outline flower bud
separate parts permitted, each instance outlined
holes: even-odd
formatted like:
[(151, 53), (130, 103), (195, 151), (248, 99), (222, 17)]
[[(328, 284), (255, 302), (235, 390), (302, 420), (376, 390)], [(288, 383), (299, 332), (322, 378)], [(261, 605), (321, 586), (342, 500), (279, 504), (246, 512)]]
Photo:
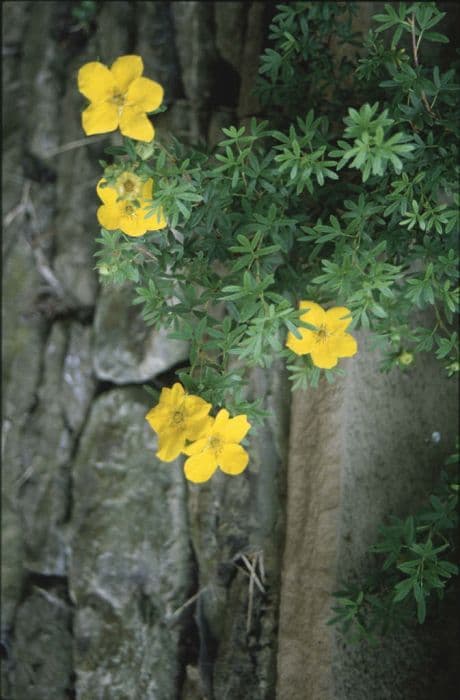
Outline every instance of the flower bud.
[(404, 366), (407, 366), (413, 363), (414, 358), (413, 354), (407, 351), (404, 351), (398, 358), (399, 363)]
[(143, 160), (147, 160), (152, 155), (154, 150), (154, 146), (152, 142), (147, 143), (139, 142), (135, 144), (135, 150), (138, 156)]

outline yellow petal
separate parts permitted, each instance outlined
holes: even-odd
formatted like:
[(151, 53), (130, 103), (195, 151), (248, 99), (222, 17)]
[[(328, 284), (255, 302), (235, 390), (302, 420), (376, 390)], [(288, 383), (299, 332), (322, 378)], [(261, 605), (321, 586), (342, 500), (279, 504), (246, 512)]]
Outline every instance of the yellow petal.
[(119, 207), (115, 204), (116, 205), (103, 205), (97, 209), (97, 218), (100, 225), (104, 228), (108, 230), (115, 230), (120, 228), (120, 222), (121, 220)]
[(120, 217), (119, 226), (120, 230), (132, 237), (139, 237), (144, 235), (147, 230), (147, 222), (144, 218), (140, 209), (137, 209), (136, 213), (132, 215), (126, 215), (122, 213)]
[(164, 216), (162, 208), (157, 211), (157, 212), (147, 219), (145, 219), (146, 227), (147, 225), (147, 230), (152, 231), (163, 229), (167, 226), (167, 221)]
[(310, 330), (303, 328), (298, 328), (301, 335), (301, 339), (296, 338), (293, 333), (289, 332), (287, 336), (286, 344), (292, 351), (298, 355), (303, 355), (309, 353), (315, 345), (316, 335)]
[(224, 429), (228, 422), (229, 418), (229, 412), (225, 409), (221, 409), (216, 415), (213, 427), (213, 432), (219, 433)]
[(182, 451), (185, 445), (185, 437), (182, 431), (165, 430), (164, 432), (159, 433), (159, 448), (157, 452), (157, 457), (163, 461), (170, 462), (177, 458)]
[(118, 111), (116, 105), (109, 102), (91, 103), (82, 113), (82, 124), (84, 132), (88, 135), (107, 133), (115, 130), (118, 126)]
[(310, 301), (301, 301), (299, 304), (299, 309), (305, 310), (307, 313), (300, 315), (301, 320), (318, 327), (325, 323), (325, 318), (326, 314), (324, 309), (318, 304), (314, 302)]
[(243, 439), (251, 427), (251, 425), (248, 421), (246, 415), (242, 414), (229, 420), (223, 428), (222, 433), (225, 443), (238, 443)]
[(107, 66), (99, 62), (89, 62), (82, 66), (78, 72), (78, 90), (92, 102), (101, 102), (112, 97), (115, 84), (114, 78)]
[(240, 474), (247, 466), (249, 461), (249, 457), (246, 451), (238, 444), (229, 444), (224, 446), (224, 447), (218, 458), (218, 464), (221, 470), (227, 474), (232, 475)]
[(320, 368), (329, 369), (337, 365), (337, 354), (333, 352), (327, 350), (326, 344), (319, 344), (315, 349), (311, 351), (311, 358), (314, 365)]
[(334, 332), (338, 332), (343, 333), (349, 325), (351, 323), (352, 319), (350, 310), (345, 307), (335, 307), (326, 311), (326, 326), (329, 331)]
[(209, 449), (199, 454), (190, 457), (185, 461), (184, 468), (185, 475), (188, 480), (195, 483), (202, 483), (210, 479), (217, 467), (217, 463), (213, 454)]
[(175, 382), (171, 388), (165, 387), (161, 391), (159, 403), (163, 405), (174, 407), (181, 403), (184, 397), (185, 393), (183, 386), (179, 382)]
[(124, 55), (115, 60), (110, 69), (112, 75), (117, 86), (122, 93), (126, 93), (131, 83), (141, 76), (143, 71), (143, 62), (141, 57), (136, 55)]
[(184, 403), (186, 414), (187, 437), (191, 440), (196, 440), (203, 436), (201, 435), (209, 430), (212, 425), (213, 421), (208, 415), (212, 405), (206, 402), (198, 396), (186, 396)]
[(141, 193), (143, 201), (144, 200), (151, 200), (153, 195), (153, 182), (152, 178), (149, 178), (144, 184), (143, 182)]
[(170, 425), (170, 411), (164, 406), (159, 403), (148, 412), (145, 417), (154, 431), (159, 432), (163, 430)]
[(191, 456), (196, 455), (203, 452), (208, 444), (208, 438), (206, 437), (197, 440), (183, 448), (184, 454)]
[(163, 87), (158, 83), (150, 79), (144, 77), (140, 77), (133, 81), (130, 85), (126, 95), (126, 102), (139, 110), (147, 113), (155, 110), (162, 104), (164, 93)]
[(112, 187), (108, 186), (103, 186), (107, 181), (103, 178), (98, 181), (96, 190), (98, 195), (104, 204), (108, 204), (111, 205), (115, 204), (118, 197), (116, 190)]
[(137, 111), (135, 108), (128, 106), (124, 107), (120, 116), (120, 130), (123, 135), (136, 140), (150, 142), (154, 136), (154, 129), (151, 123), (145, 113)]
[[(333, 346), (333, 352), (337, 354), (339, 358), (340, 357), (351, 357), (356, 354), (358, 348), (356, 339), (351, 335), (346, 333), (336, 337)], [(331, 340), (335, 337), (333, 336)]]

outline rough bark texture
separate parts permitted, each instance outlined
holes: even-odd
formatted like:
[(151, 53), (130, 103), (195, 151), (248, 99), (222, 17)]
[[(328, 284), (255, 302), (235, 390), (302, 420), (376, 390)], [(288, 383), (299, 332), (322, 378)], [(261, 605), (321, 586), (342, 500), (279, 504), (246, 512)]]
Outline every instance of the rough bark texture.
[[(2, 697), (6, 700), (220, 700), (379, 700), (442, 697), (410, 680), (427, 658), (428, 642), (407, 634), (405, 660), (388, 646), (384, 663), (369, 652), (344, 650), (324, 625), (338, 577), (366, 567), (364, 553), (383, 514), (417, 502), (431, 480), (430, 465), (440, 466), (455, 422), (454, 397), (430, 363), (406, 376), (378, 377), (375, 358), (363, 352), (357, 363), (348, 363), (346, 381), (293, 399), (292, 436), (288, 452), (290, 397), (284, 367), (253, 371), (248, 392), (262, 397), (274, 417), (251, 438), (251, 468), (235, 480), (220, 474), (201, 487), (185, 483), (180, 463), (166, 465), (155, 460), (155, 437), (143, 419), (150, 404), (140, 385), (155, 377), (159, 387), (172, 380), (171, 368), (185, 358), (186, 348), (145, 327), (131, 305), (130, 289), (100, 289), (94, 269), (97, 199), (94, 193), (106, 144), (117, 143), (117, 136), (102, 136), (82, 145), (80, 113), (84, 101), (76, 90), (76, 73), (84, 62), (99, 59), (109, 64), (122, 53), (137, 53), (143, 56), (146, 74), (164, 84), (168, 111), (156, 118), (157, 134), (170, 130), (181, 139), (216, 143), (222, 126), (244, 121), (259, 110), (251, 89), (273, 4), (258, 2), (101, 2), (85, 29), (71, 16), (77, 2), (3, 2), (3, 187), (4, 238), (2, 580)], [(442, 424), (446, 432), (438, 449), (424, 442)], [(250, 568), (257, 571), (262, 587), (255, 585)], [(395, 684), (393, 663), (400, 674)]]

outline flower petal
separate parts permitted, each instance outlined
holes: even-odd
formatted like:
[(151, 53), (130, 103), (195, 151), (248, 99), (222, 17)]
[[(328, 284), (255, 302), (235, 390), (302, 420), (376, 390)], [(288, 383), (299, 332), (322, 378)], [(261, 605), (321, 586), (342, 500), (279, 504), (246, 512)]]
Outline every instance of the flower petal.
[(89, 62), (82, 66), (78, 72), (78, 90), (92, 102), (101, 102), (112, 97), (115, 85), (115, 81), (108, 67), (99, 62)]
[(333, 352), (337, 354), (339, 358), (340, 357), (351, 357), (357, 353), (358, 347), (356, 339), (351, 335), (346, 333), (336, 337), (333, 347)]
[(110, 69), (112, 75), (115, 83), (122, 93), (126, 93), (131, 83), (141, 76), (143, 71), (143, 62), (141, 57), (136, 55), (124, 55), (115, 60)]
[(300, 301), (299, 305), (299, 309), (301, 309), (308, 313), (303, 314), (300, 316), (301, 320), (305, 322), (313, 325), (318, 327), (325, 323), (325, 318), (326, 314), (324, 309), (318, 304), (314, 302), (310, 301)]
[(148, 221), (145, 220), (140, 209), (138, 209), (138, 213), (131, 215), (120, 214), (119, 227), (121, 231), (130, 236), (135, 237), (143, 236), (146, 232), (148, 227)]
[(123, 135), (137, 140), (149, 142), (154, 138), (154, 130), (153, 126), (144, 112), (138, 112), (135, 108), (128, 106), (124, 107), (120, 116), (120, 130)]
[(242, 414), (229, 420), (221, 431), (221, 433), (226, 443), (238, 443), (243, 439), (251, 427), (251, 425), (248, 421), (246, 415)]
[(83, 129), (86, 135), (91, 135), (110, 132), (116, 130), (119, 124), (118, 115), (118, 111), (116, 105), (109, 102), (91, 103), (82, 113), (82, 123)]
[(224, 447), (218, 458), (218, 463), (221, 470), (227, 474), (232, 475), (240, 474), (247, 466), (249, 461), (249, 457), (246, 451), (239, 444), (226, 444)]
[(164, 93), (163, 87), (158, 83), (150, 79), (143, 77), (139, 77), (130, 84), (126, 96), (127, 102), (139, 110), (145, 112), (150, 112), (155, 110), (162, 104)]
[(161, 208), (148, 219), (144, 219), (147, 226), (147, 230), (152, 231), (163, 229), (167, 226), (167, 221), (164, 216), (162, 208)]
[(145, 417), (152, 429), (158, 432), (162, 431), (170, 425), (170, 411), (164, 406), (159, 403), (148, 412)]
[(338, 358), (336, 353), (328, 350), (325, 344), (318, 344), (315, 349), (311, 350), (311, 358), (314, 365), (320, 368), (329, 369), (336, 366)]
[(98, 208), (97, 213), (97, 218), (100, 225), (104, 228), (108, 230), (115, 230), (120, 228), (120, 224), (121, 220), (119, 207), (116, 204), (112, 205), (106, 205), (104, 204)]
[(188, 480), (197, 483), (202, 483), (210, 479), (217, 467), (217, 464), (214, 456), (211, 450), (207, 450), (199, 454), (190, 457), (185, 461), (184, 468), (185, 475)]
[(181, 403), (184, 397), (185, 393), (183, 386), (179, 382), (175, 382), (171, 388), (167, 387), (162, 388), (159, 400), (160, 404), (167, 406), (174, 407)]
[(191, 440), (197, 440), (202, 437), (203, 433), (208, 432), (214, 422), (208, 414), (212, 406), (198, 396), (186, 396), (184, 403), (186, 414), (187, 438)]
[(173, 430), (167, 430), (158, 434), (159, 442), (159, 448), (157, 452), (157, 457), (163, 461), (170, 462), (177, 458), (183, 450), (185, 443), (185, 436), (183, 431)]
[(290, 348), (295, 353), (298, 355), (303, 355), (309, 353), (316, 344), (316, 336), (314, 332), (304, 328), (298, 328), (301, 335), (301, 339), (296, 338), (294, 334), (290, 332), (288, 333), (286, 341), (286, 346)]
[(208, 443), (208, 438), (206, 437), (195, 441), (187, 446), (183, 449), (184, 454), (191, 456), (196, 455), (204, 451)]
[(224, 429), (227, 424), (229, 420), (229, 412), (225, 409), (220, 409), (215, 418), (213, 428), (213, 432), (217, 432), (220, 433)]
[(351, 323), (352, 319), (350, 310), (345, 307), (335, 307), (326, 311), (326, 326), (329, 331), (343, 333), (349, 325)]
[(151, 200), (153, 196), (153, 180), (154, 179), (150, 178), (144, 182), (142, 186), (141, 194), (143, 200)]
[(110, 205), (115, 204), (118, 197), (118, 193), (113, 187), (107, 186), (103, 186), (106, 182), (105, 178), (101, 178), (98, 183), (96, 190), (98, 195), (104, 204), (108, 204)]

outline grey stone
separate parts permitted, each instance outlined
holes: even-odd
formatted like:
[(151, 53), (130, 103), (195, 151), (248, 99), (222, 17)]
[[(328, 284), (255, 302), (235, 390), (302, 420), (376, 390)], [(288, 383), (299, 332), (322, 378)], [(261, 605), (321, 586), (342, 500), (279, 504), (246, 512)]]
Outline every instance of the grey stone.
[(150, 406), (143, 391), (130, 389), (117, 389), (101, 395), (94, 404), (82, 437), (74, 468), (74, 510), (73, 514), (70, 583), (71, 596), (76, 606), (75, 629), (75, 660), (77, 699), (84, 700), (109, 697), (114, 700), (138, 697), (147, 700), (169, 700), (176, 695), (179, 681), (179, 651), (180, 625), (168, 626), (168, 617), (187, 600), (189, 588), (190, 554), (187, 527), (184, 477), (178, 463), (162, 464), (155, 458), (156, 438), (144, 418)]
[(29, 12), (29, 21), (27, 29), (27, 37), (23, 44), (24, 53), (21, 78), (26, 99), (24, 118), (28, 148), (33, 155), (39, 159), (45, 158), (49, 150), (57, 147), (59, 130), (55, 127), (59, 124), (59, 83), (56, 79), (55, 68), (57, 58), (56, 51), (56, 45), (54, 41), (43, 42), (43, 37), (49, 35), (54, 23), (56, 5), (51, 2), (42, 4), (30, 3)]
[(147, 381), (188, 358), (188, 344), (184, 342), (168, 340), (167, 331), (148, 328), (143, 320), (138, 307), (132, 305), (134, 293), (132, 285), (126, 284), (118, 287), (108, 286), (103, 288), (98, 300), (94, 324), (94, 366), (97, 377), (102, 380), (110, 381), (116, 384), (123, 384)]
[[(275, 654), (275, 633), (278, 615), (278, 579), (284, 528), (283, 502), (287, 423), (289, 415), (287, 381), (283, 365), (277, 362), (274, 371), (253, 370), (247, 397), (263, 397), (265, 406), (273, 411), (271, 420), (263, 426), (252, 428), (249, 434), (250, 465), (241, 476), (229, 477), (218, 470), (208, 483), (201, 485), (189, 484), (190, 529), (199, 571), (199, 599), (195, 615), (200, 637), (200, 669), (203, 691), (206, 697), (249, 697), (255, 700), (264, 700), (272, 697), (274, 684)], [(249, 565), (254, 567), (264, 589), (263, 593), (251, 580)]]
[(246, 22), (248, 7), (250, 3), (238, 1), (223, 2), (214, 2), (216, 32), (215, 39), (217, 49), (225, 61), (231, 64), (235, 70), (242, 74), (245, 68), (242, 63), (245, 38)]
[(65, 575), (67, 569), (65, 532), (63, 525), (68, 511), (70, 479), (69, 464), (73, 442), (71, 433), (65, 422), (60, 401), (63, 368), (67, 343), (67, 329), (64, 323), (58, 322), (53, 325), (45, 350), (43, 380), (38, 393), (38, 403), (29, 420), (23, 439), (21, 454), (25, 472), (20, 491), (20, 505), (23, 523), (23, 533), (26, 550), (25, 566), (30, 570), (49, 575)]
[[(370, 561), (366, 550), (376, 539), (378, 526), (388, 514), (407, 515), (414, 512), (428, 496), (445, 457), (453, 450), (457, 412), (457, 388), (442, 372), (439, 362), (429, 355), (418, 355), (417, 364), (407, 372), (393, 370), (389, 375), (378, 372), (378, 355), (366, 349), (366, 335), (359, 334), (359, 355), (342, 362), (347, 375), (331, 386), (322, 381), (317, 389), (294, 393), (288, 470), (286, 543), (282, 571), (277, 698), (288, 700), (300, 693), (306, 699), (366, 700), (372, 697), (393, 700), (410, 700), (422, 697), (427, 678), (420, 670), (429, 661), (429, 648), (419, 642), (419, 631), (409, 629), (400, 635), (386, 640), (378, 650), (366, 645), (351, 647), (335, 640), (335, 632), (325, 624), (331, 616), (332, 593), (352, 576), (361, 576), (369, 571)], [(437, 430), (444, 436), (438, 444), (431, 442), (431, 434)]]
[(207, 128), (211, 110), (212, 92), (214, 77), (213, 67), (217, 57), (214, 36), (212, 31), (214, 8), (212, 3), (180, 0), (172, 4), (176, 43), (180, 61), (182, 79), (185, 95), (190, 102), (191, 110), (190, 119), (191, 123), (190, 127), (191, 139), (195, 142), (206, 138)]
[(60, 395), (62, 409), (67, 425), (77, 436), (85, 421), (96, 386), (96, 379), (93, 372), (92, 361), (92, 329), (77, 322), (71, 322), (69, 332), (69, 340), (63, 367), (62, 384)]
[(72, 687), (72, 655), (71, 610), (64, 597), (62, 587), (46, 590), (35, 586), (18, 610), (15, 628), (15, 641), (13, 661), (14, 667), (12, 672), (14, 693), (13, 700), (26, 700), (30, 698), (37, 700), (68, 700)]

